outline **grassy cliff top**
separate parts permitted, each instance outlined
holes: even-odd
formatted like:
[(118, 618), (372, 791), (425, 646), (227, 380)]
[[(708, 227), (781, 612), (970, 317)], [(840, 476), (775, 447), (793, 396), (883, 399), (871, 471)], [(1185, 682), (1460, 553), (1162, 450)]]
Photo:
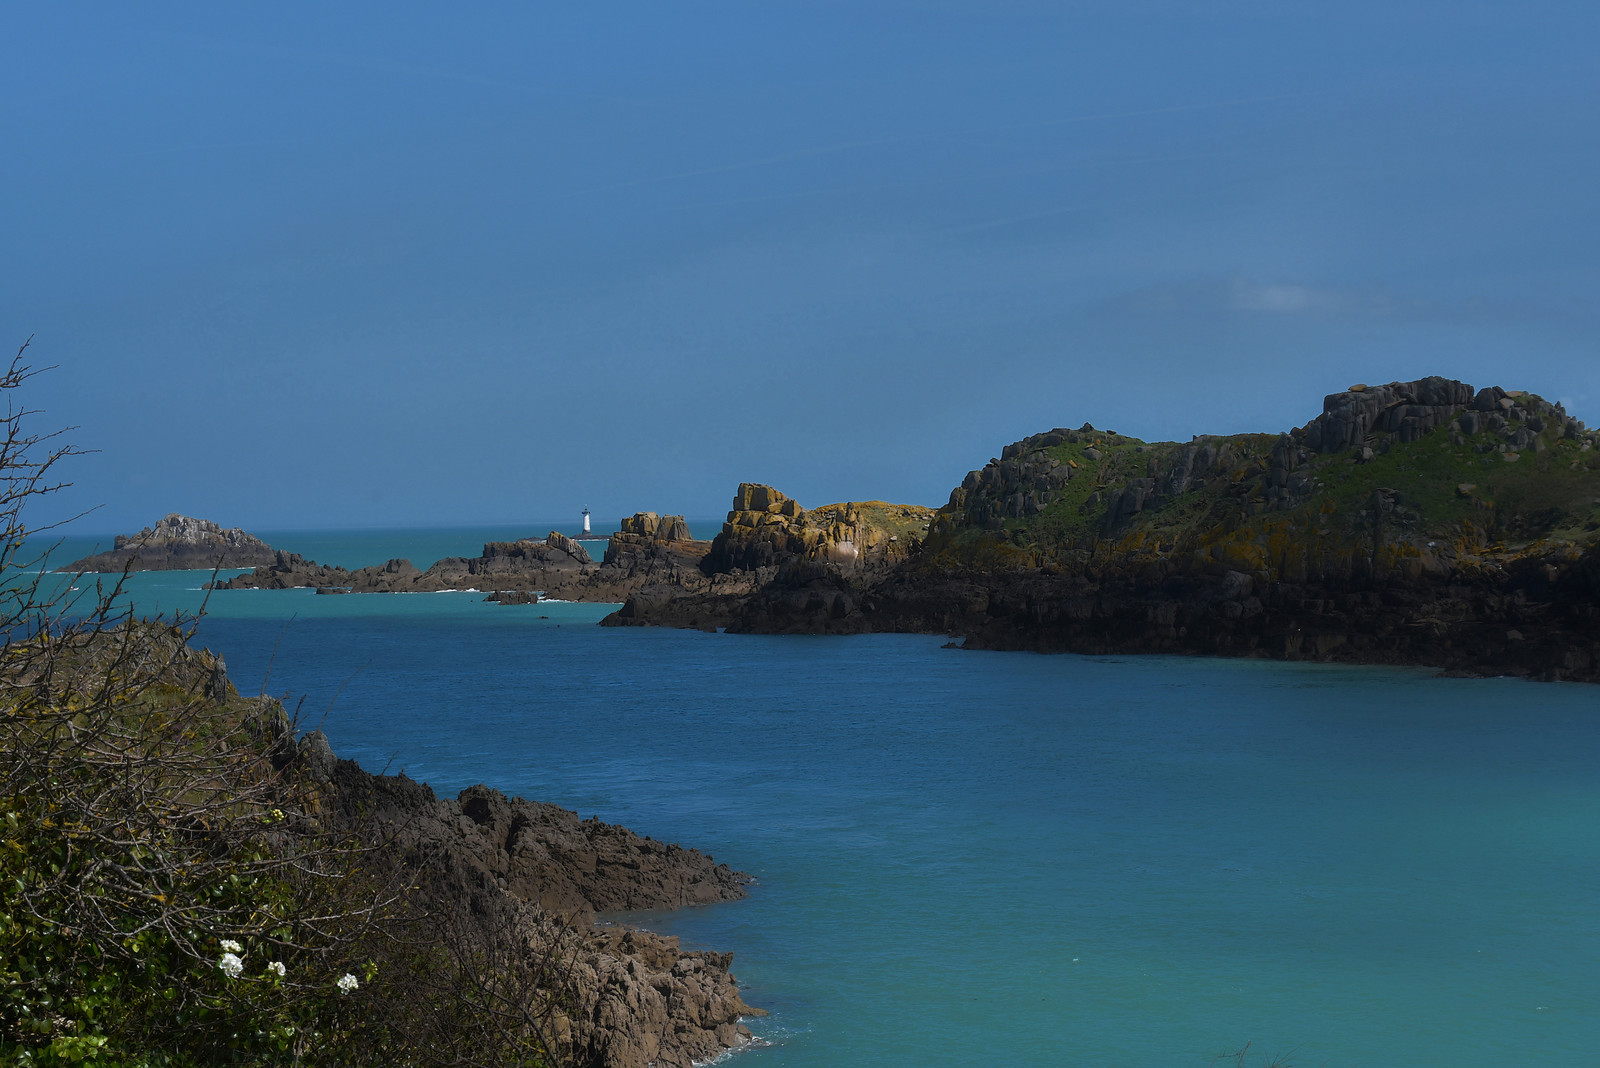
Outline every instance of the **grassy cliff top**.
[(841, 502), (806, 510), (807, 521), (813, 525), (826, 526), (842, 522), (856, 522), (870, 530), (879, 530), (903, 540), (924, 538), (938, 510), (928, 506), (895, 504), (877, 500), (857, 502)]
[[(1366, 386), (1326, 398), (1323, 416), (1287, 434), (1204, 435), (1187, 442), (1148, 442), (1088, 426), (1076, 431), (1058, 429), (1021, 440), (965, 480), (938, 515), (930, 548), (950, 561), (990, 559), (998, 546), (1015, 552), (1005, 559), (1042, 564), (1098, 556), (1154, 555), (1181, 569), (1221, 564), (1281, 574), (1290, 556), (1319, 560), (1412, 549), (1430, 555), (1508, 551), (1560, 542), (1587, 546), (1600, 530), (1600, 453), (1594, 433), (1533, 393), (1484, 390), (1467, 403), (1416, 404), (1417, 383), (1398, 383), (1367, 393)], [(1444, 395), (1457, 402), (1473, 394), (1460, 382)]]

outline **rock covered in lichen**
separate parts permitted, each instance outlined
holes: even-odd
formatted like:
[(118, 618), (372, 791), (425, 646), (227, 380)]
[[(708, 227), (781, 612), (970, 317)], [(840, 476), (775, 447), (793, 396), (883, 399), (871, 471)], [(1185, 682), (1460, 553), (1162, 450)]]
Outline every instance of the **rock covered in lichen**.
[(725, 522), (706, 557), (707, 572), (758, 571), (795, 562), (818, 562), (849, 571), (894, 563), (910, 555), (933, 515), (932, 509), (874, 501), (826, 505), (809, 511), (768, 484), (741, 483)]

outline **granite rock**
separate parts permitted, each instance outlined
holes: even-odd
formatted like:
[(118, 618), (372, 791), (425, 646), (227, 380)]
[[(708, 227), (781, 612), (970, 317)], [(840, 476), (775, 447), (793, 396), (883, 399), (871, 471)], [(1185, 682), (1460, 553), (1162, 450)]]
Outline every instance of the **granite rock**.
[(239, 528), (223, 528), (215, 522), (172, 513), (136, 534), (116, 536), (112, 550), (85, 557), (57, 570), (75, 573), (194, 569), (250, 567), (272, 563), (276, 558), (275, 549)]

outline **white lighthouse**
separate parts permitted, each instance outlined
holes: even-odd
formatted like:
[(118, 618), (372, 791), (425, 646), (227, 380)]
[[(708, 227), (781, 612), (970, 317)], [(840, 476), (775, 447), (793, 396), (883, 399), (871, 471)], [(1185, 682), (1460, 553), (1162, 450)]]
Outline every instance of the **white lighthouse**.
[(582, 512), (582, 518), (583, 522), (582, 527), (583, 534), (587, 535), (591, 532), (590, 521), (590, 510), (586, 507)]

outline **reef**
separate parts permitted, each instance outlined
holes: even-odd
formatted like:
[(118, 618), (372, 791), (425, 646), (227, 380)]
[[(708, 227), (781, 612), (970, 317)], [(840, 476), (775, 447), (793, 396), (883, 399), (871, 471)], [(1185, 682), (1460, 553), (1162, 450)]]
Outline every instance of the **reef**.
[(473, 589), (486, 593), (486, 599), (509, 605), (533, 603), (542, 597), (617, 604), (650, 585), (671, 584), (695, 591), (710, 590), (716, 583), (699, 567), (712, 543), (692, 539), (683, 516), (642, 512), (623, 520), (618, 531), (610, 536), (602, 561), (597, 564), (580, 542), (553, 530), (545, 538), (486, 543), (478, 558), (454, 557), (437, 561), (425, 570), (402, 558), (353, 570), (319, 564), (294, 553), (282, 552), (250, 572), (214, 583), (218, 590), (312, 588), (363, 593), (430, 592)]

